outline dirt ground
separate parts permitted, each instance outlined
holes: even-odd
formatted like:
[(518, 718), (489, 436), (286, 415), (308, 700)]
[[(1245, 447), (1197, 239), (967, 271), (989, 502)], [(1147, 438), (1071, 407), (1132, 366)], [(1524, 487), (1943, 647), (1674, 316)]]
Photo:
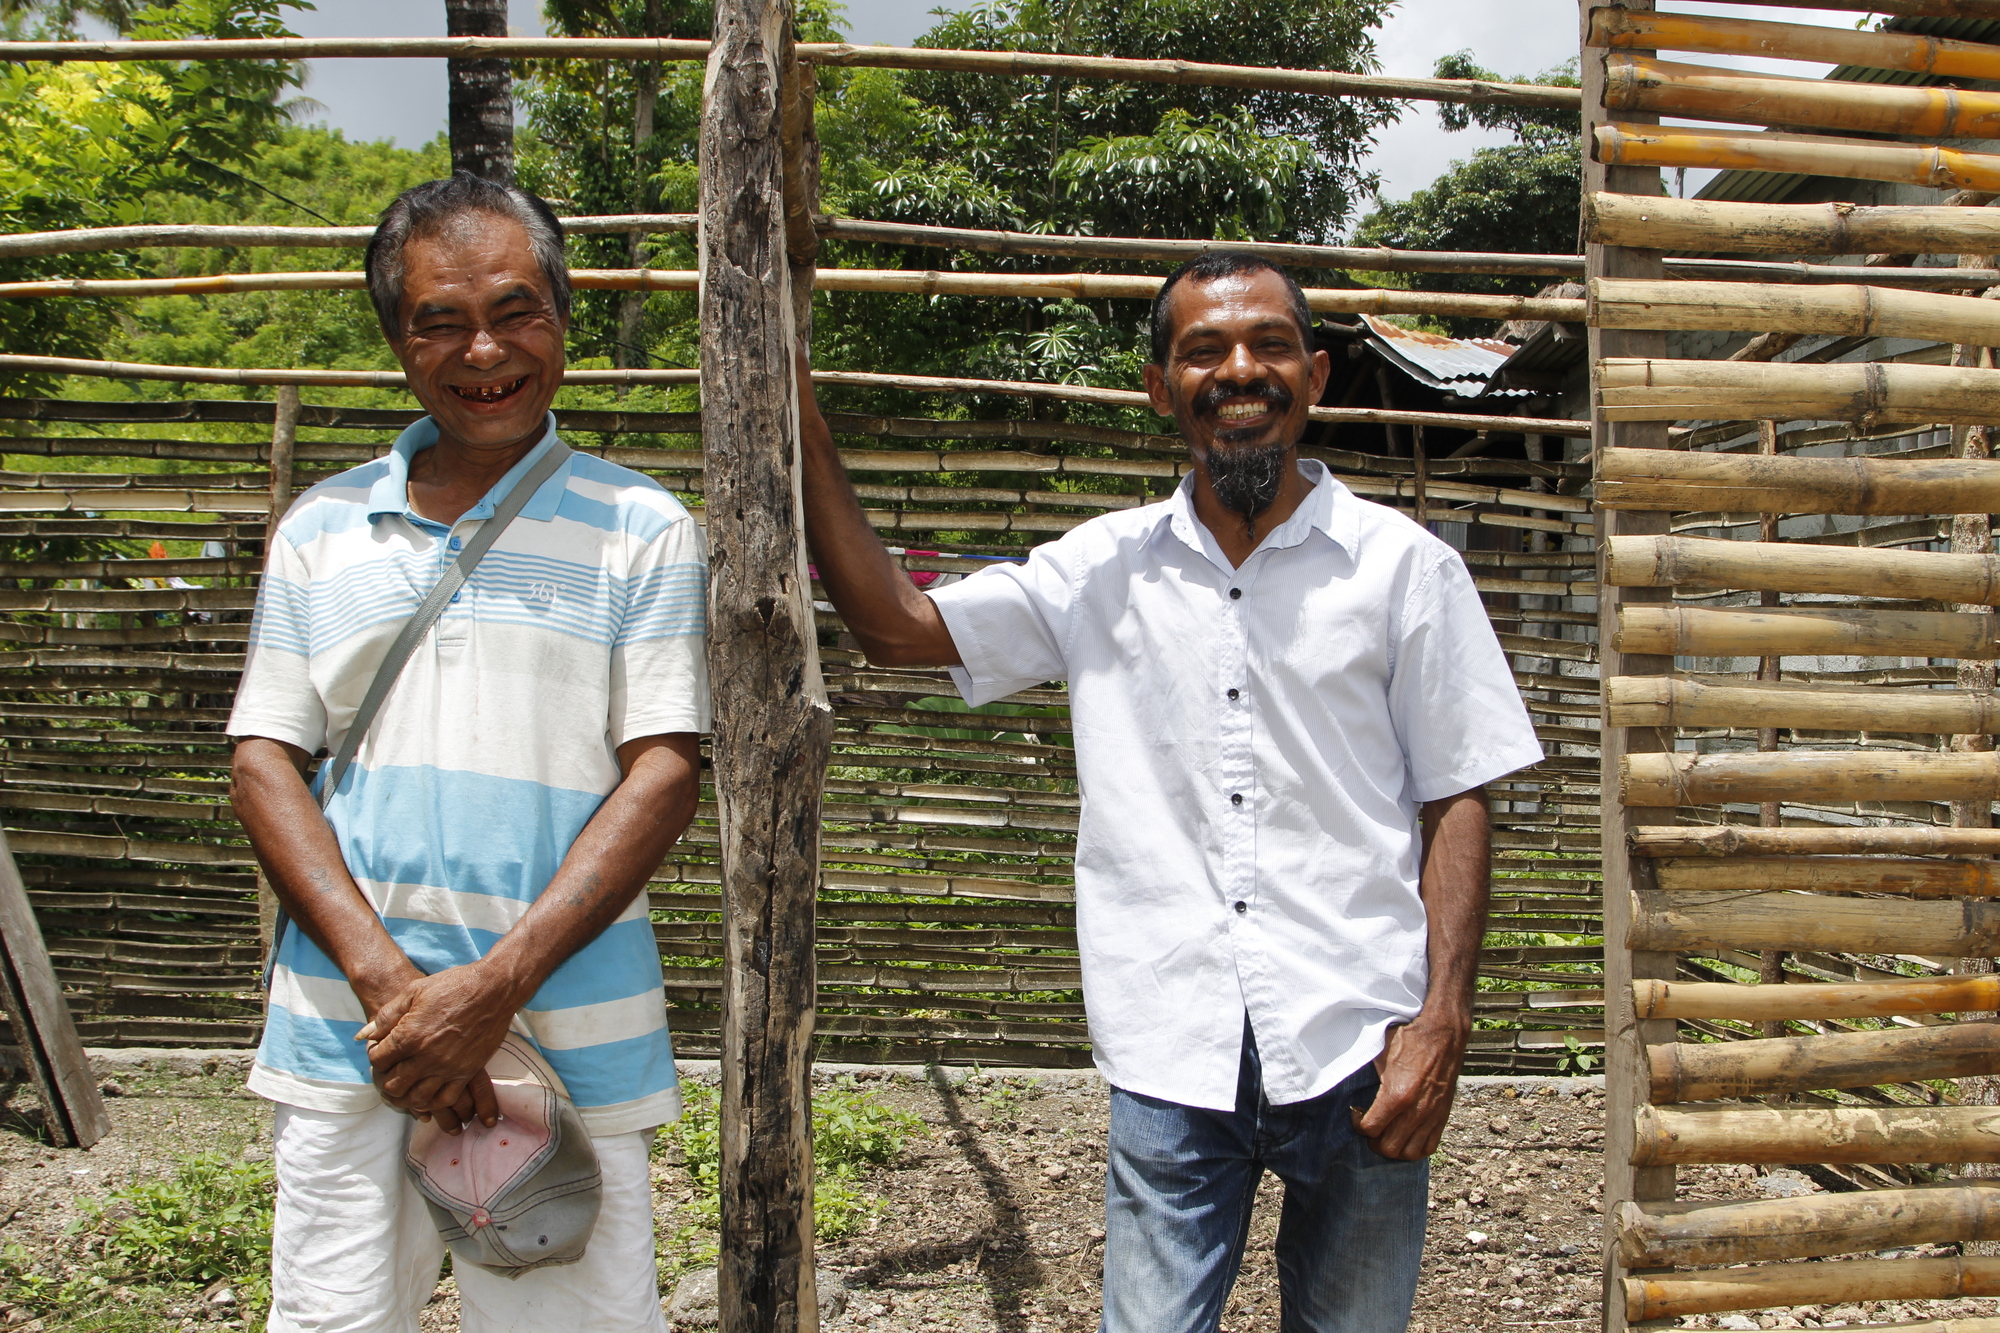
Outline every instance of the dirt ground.
[[(1107, 1103), (1104, 1085), (1086, 1072), (1033, 1075), (851, 1068), (846, 1074), (882, 1100), (922, 1118), (899, 1160), (861, 1182), (880, 1202), (879, 1213), (853, 1236), (820, 1247), (821, 1272), (836, 1294), (826, 1328), (874, 1333), (1089, 1333), (1097, 1324), (1102, 1232), (1101, 1197)], [(1593, 1080), (1467, 1079), (1433, 1175), (1430, 1237), (1411, 1329), (1419, 1333), (1596, 1325), (1602, 1095)], [(115, 1133), (87, 1153), (48, 1149), (37, 1141), (31, 1094), (15, 1086), (0, 1101), (0, 1239), (32, 1253), (66, 1253), (87, 1240), (63, 1233), (79, 1215), (79, 1201), (163, 1172), (193, 1150), (260, 1156), (269, 1150), (269, 1111), (245, 1091), (235, 1061), (176, 1052), (171, 1060), (140, 1063), (127, 1054), (108, 1073)], [(1279, 1322), (1273, 1247), (1280, 1190), (1266, 1179), (1242, 1273), (1222, 1323), (1226, 1333), (1275, 1333)], [(1683, 1319), (1688, 1328), (1827, 1327), (2000, 1313), (2000, 1302), (1966, 1300)], [(1758, 1176), (1745, 1166), (1684, 1169), (1683, 1197), (1757, 1197), (1816, 1188), (1795, 1172)], [(691, 1182), (667, 1153), (654, 1166), (662, 1237), (684, 1225)], [(191, 1296), (172, 1307), (170, 1327), (186, 1330), (242, 1327), (238, 1309)], [(447, 1277), (423, 1320), (427, 1333), (456, 1329), (456, 1302)], [(20, 1333), (67, 1326), (33, 1323), (27, 1309), (0, 1307), (0, 1329)], [(712, 1069), (694, 1065), (689, 1079), (713, 1078)], [(674, 1274), (665, 1273), (662, 1297), (674, 1295)]]

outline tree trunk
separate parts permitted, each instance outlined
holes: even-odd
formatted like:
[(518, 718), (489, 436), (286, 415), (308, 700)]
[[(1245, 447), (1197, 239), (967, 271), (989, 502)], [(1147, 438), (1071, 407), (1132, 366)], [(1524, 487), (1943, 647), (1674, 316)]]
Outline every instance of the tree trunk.
[[(447, 62), (449, 82), (449, 132), (453, 169), (503, 184), (514, 183), (512, 75), (506, 59), (452, 59)], [(507, 35), (507, 0), (445, 0), (449, 36), (503, 37)]]

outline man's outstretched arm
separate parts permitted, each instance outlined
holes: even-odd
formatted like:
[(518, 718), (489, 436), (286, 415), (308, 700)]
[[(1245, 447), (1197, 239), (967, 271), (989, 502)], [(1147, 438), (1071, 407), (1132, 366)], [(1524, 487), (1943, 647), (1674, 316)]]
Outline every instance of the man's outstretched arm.
[(1429, 987), (1423, 1008), (1414, 1020), (1390, 1029), (1381, 1066), (1381, 1088), (1373, 1105), (1357, 1122), (1358, 1129), (1384, 1157), (1415, 1161), (1436, 1152), (1448, 1119), (1470, 1030), (1478, 958), (1488, 911), (1489, 828), (1486, 792), (1484, 786), (1424, 804), (1420, 891), (1427, 914)]
[(801, 421), (803, 501), (808, 543), (822, 584), (871, 663), (882, 666), (944, 666), (961, 664), (961, 656), (935, 604), (897, 567), (868, 521), (839, 459), (832, 435), (817, 405), (806, 356), (801, 352), (796, 361)]

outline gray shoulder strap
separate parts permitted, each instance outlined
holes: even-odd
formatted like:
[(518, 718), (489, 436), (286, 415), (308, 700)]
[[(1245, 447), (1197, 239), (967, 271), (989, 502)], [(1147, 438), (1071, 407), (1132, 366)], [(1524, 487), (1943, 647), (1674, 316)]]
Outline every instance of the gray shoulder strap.
[(335, 754), (329, 759), (318, 800), (322, 809), (326, 807), (352, 763), (361, 742), (409, 658), (484, 556), (542, 485), (553, 476), (570, 456), (571, 449), (559, 442), (513, 486), (426, 597), (392, 643)]

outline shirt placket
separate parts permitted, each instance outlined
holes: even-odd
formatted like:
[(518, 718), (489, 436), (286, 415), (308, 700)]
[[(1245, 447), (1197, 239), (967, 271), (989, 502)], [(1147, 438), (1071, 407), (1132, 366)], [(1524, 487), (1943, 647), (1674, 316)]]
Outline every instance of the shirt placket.
[(1254, 572), (1258, 559), (1254, 556), (1231, 574), (1225, 589), (1216, 705), (1220, 712), (1221, 831), (1223, 885), (1236, 951), (1239, 979), (1248, 991), (1249, 976), (1258, 971), (1252, 926), (1258, 909), (1255, 863), (1258, 792), (1253, 760), (1254, 716), (1248, 670), (1248, 643), (1252, 612)]

